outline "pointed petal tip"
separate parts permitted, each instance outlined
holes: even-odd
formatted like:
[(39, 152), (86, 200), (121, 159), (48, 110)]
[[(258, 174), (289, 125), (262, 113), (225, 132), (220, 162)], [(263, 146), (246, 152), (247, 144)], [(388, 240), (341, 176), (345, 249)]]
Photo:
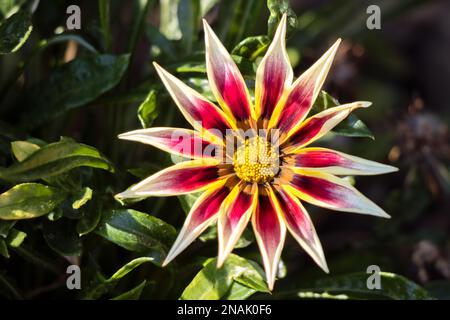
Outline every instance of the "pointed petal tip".
[(166, 267), (171, 261), (172, 260), (167, 258), (169, 257), (166, 257), (166, 258), (161, 265), (161, 267)]
[(370, 107), (372, 104), (372, 102), (366, 101), (361, 101), (360, 103), (360, 107), (365, 108)]

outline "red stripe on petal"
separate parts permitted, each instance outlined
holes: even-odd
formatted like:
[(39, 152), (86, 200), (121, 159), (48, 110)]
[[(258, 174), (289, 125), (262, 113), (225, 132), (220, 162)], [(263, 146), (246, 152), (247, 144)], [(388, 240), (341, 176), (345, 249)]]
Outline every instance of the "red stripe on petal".
[(228, 187), (224, 186), (214, 192), (206, 199), (201, 203), (195, 211), (195, 215), (193, 215), (192, 219), (192, 223), (197, 225), (214, 216), (218, 212), (221, 205), (223, 201), (230, 191)]
[(353, 191), (343, 186), (338, 185), (330, 181), (316, 177), (303, 175), (299, 174), (295, 174), (291, 182), (291, 186), (292, 185), (303, 193), (312, 197), (317, 200), (330, 205), (344, 208), (352, 205), (352, 203), (348, 201), (348, 197)]
[(173, 128), (151, 128), (132, 131), (119, 135), (119, 138), (127, 140), (136, 141), (154, 146), (163, 150), (169, 152), (186, 157), (193, 158), (213, 158), (222, 159), (223, 147), (212, 143), (208, 140), (204, 139), (200, 134), (192, 130)]
[(183, 162), (163, 170), (145, 179), (117, 196), (120, 198), (137, 198), (145, 196), (158, 196), (179, 195), (199, 191), (206, 187), (210, 184), (219, 180), (221, 175), (219, 172), (220, 168), (216, 165), (206, 165), (211, 162), (218, 163), (214, 160), (192, 160), (194, 161)]
[(300, 154), (294, 156), (295, 166), (303, 167), (316, 168), (334, 166), (341, 166), (347, 168), (355, 168), (352, 161), (343, 157), (335, 152), (323, 150), (324, 151), (310, 151)]
[(304, 208), (300, 207), (294, 200), (291, 196), (287, 194), (284, 190), (280, 189), (278, 192), (280, 208), (285, 218), (287, 223), (294, 232), (301, 235), (303, 239), (308, 241), (310, 243), (314, 241), (314, 230), (310, 221), (305, 214)]
[(281, 134), (286, 134), (306, 116), (311, 108), (313, 96), (314, 87), (310, 84), (305, 84), (300, 83), (289, 95), (286, 101), (278, 120), (276, 127), (279, 129)]
[(224, 102), (230, 109), (233, 115), (237, 121), (244, 121), (250, 119), (250, 106), (248, 101), (246, 92), (245, 85), (232, 69), (230, 70), (229, 66), (224, 65), (223, 68), (214, 69), (214, 76), (217, 87), (221, 95)]
[(279, 260), (284, 243), (286, 229), (284, 223), (279, 218), (276, 207), (274, 196), (271, 191), (260, 186), (260, 191), (258, 195), (258, 203), (252, 221), (255, 234), (263, 259), (266, 274), (269, 287), (272, 290), (275, 279)]
[(311, 141), (320, 133), (323, 126), (327, 121), (333, 117), (333, 115), (328, 115), (324, 117), (313, 117), (306, 121), (296, 133), (290, 137), (288, 141), (283, 145), (287, 146), (291, 146), (293, 147), (306, 145), (310, 141)]

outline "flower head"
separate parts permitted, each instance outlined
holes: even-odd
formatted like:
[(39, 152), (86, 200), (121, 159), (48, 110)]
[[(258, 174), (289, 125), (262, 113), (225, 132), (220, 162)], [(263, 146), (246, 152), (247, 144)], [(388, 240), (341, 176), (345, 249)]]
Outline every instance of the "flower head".
[(178, 163), (151, 176), (118, 195), (121, 198), (137, 198), (149, 196), (171, 196), (204, 191), (194, 204), (175, 242), (167, 256), (164, 265), (171, 261), (213, 223), (217, 223), (219, 244), (218, 267), (222, 265), (250, 221), (261, 253), (269, 288), (273, 288), (277, 269), (287, 229), (319, 266), (327, 273), (328, 269), (321, 245), (309, 216), (301, 201), (334, 210), (389, 217), (383, 210), (359, 192), (345, 180), (336, 176), (345, 175), (372, 175), (396, 171), (396, 168), (328, 149), (307, 146), (327, 133), (355, 109), (368, 107), (370, 102), (354, 102), (331, 108), (306, 118), (320, 91), (339, 45), (340, 39), (314, 64), (292, 83), (293, 73), (285, 48), (286, 16), (283, 16), (270, 47), (257, 68), (254, 103), (251, 98), (245, 82), (235, 63), (208, 24), (204, 21), (207, 73), (211, 89), (218, 103), (218, 107), (155, 63), (155, 68), (173, 99), (194, 130), (170, 128), (152, 128), (123, 133), (119, 138), (142, 142), (172, 153), (189, 157), (190, 161)]

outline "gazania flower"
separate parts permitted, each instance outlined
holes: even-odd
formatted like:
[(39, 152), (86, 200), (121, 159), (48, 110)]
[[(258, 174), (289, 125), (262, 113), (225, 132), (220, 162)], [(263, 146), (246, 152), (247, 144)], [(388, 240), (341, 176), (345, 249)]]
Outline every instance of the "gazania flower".
[[(393, 167), (366, 160), (329, 149), (307, 146), (327, 133), (355, 109), (369, 106), (370, 102), (355, 102), (334, 107), (307, 118), (309, 112), (320, 91), (339, 45), (340, 39), (313, 65), (292, 83), (293, 73), (285, 48), (286, 16), (283, 16), (270, 47), (257, 69), (254, 102), (250, 96), (246, 84), (235, 63), (208, 24), (204, 21), (207, 73), (211, 89), (220, 107), (215, 105), (155, 63), (155, 67), (165, 86), (182, 113), (195, 129), (153, 128), (123, 133), (120, 138), (149, 144), (169, 152), (189, 157), (190, 161), (178, 163), (151, 176), (118, 195), (119, 198), (138, 198), (150, 196), (172, 196), (204, 191), (194, 204), (175, 242), (165, 260), (164, 265), (171, 261), (213, 223), (217, 223), (219, 248), (218, 267), (222, 265), (250, 221), (261, 253), (269, 288), (273, 288), (277, 268), (287, 229), (319, 266), (327, 273), (328, 269), (321, 245), (309, 216), (301, 201), (334, 210), (389, 217), (383, 210), (359, 192), (345, 180), (336, 176), (344, 175), (372, 175), (397, 171)], [(279, 133), (276, 139), (268, 139), (275, 132)], [(190, 147), (180, 152), (180, 144)], [(255, 133), (249, 136), (242, 133), (250, 130)]]

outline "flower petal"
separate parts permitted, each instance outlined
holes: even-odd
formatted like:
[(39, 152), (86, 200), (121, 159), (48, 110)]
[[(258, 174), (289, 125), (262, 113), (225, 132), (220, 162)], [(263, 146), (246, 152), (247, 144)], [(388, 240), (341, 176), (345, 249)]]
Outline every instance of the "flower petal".
[(218, 144), (221, 143), (220, 139), (217, 145), (206, 138), (208, 137), (203, 137), (200, 133), (192, 130), (177, 128), (156, 127), (154, 128), (135, 130), (119, 135), (120, 139), (135, 141), (154, 146), (164, 151), (185, 157), (192, 158), (215, 158), (219, 160), (222, 159), (223, 153), (223, 146)]
[(223, 180), (216, 183), (196, 200), (190, 211), (180, 232), (163, 263), (163, 267), (171, 261), (188, 246), (210, 225), (214, 222), (217, 217), (220, 207), (223, 201), (228, 195), (231, 189), (226, 180)]
[(289, 155), (283, 158), (284, 162), (289, 166), (312, 169), (336, 175), (372, 175), (383, 174), (397, 171), (398, 169), (394, 167), (347, 154), (326, 148), (312, 147), (314, 148), (304, 148), (299, 150), (294, 154)]
[(222, 204), (218, 220), (218, 231), (219, 253), (217, 262), (217, 266), (221, 267), (224, 262), (233, 249), (249, 221), (257, 201), (257, 191), (258, 189), (256, 184), (252, 185), (242, 182), (236, 186)]
[(206, 63), (207, 73), (211, 89), (220, 105), (225, 112), (239, 122), (249, 124), (255, 117), (247, 87), (241, 74), (234, 61), (206, 21), (207, 20), (203, 20), (205, 35)]
[(220, 161), (211, 159), (198, 159), (179, 163), (156, 173), (116, 196), (118, 199), (146, 197), (151, 196), (161, 196), (180, 195), (200, 191), (206, 188), (212, 183), (227, 176), (223, 171), (227, 171), (227, 165), (219, 166)]
[(305, 120), (292, 136), (282, 145), (282, 149), (285, 154), (296, 153), (301, 148), (322, 137), (331, 130), (344, 119), (354, 110), (361, 107), (365, 108), (370, 106), (371, 102), (354, 102), (327, 109)]
[(302, 122), (309, 112), (317, 97), (325, 80), (341, 40), (339, 38), (328, 51), (312, 66), (299, 77), (292, 85), (288, 94), (280, 100), (275, 109), (269, 123), (269, 128), (275, 128), (280, 130), (282, 141), (290, 136)]
[(225, 137), (227, 129), (236, 129), (232, 120), (224, 114), (224, 112), (218, 108), (193, 89), (172, 75), (154, 62), (154, 65), (158, 73), (166, 88), (184, 116), (191, 125), (196, 129), (200, 131), (204, 129), (216, 136), (223, 138)]
[(266, 127), (269, 120), (277, 103), (280, 99), (285, 91), (290, 87), (293, 76), (292, 68), (286, 50), (286, 45), (285, 41), (286, 33), (286, 14), (284, 14), (279, 24), (273, 40), (266, 53), (259, 65), (256, 73), (255, 96), (255, 111), (258, 120), (262, 122), (262, 126)]
[(290, 232), (302, 247), (327, 274), (329, 271), (320, 241), (317, 235), (313, 224), (308, 213), (299, 200), (288, 191), (281, 188), (277, 188), (277, 194), (281, 212), (287, 227)]
[(283, 167), (281, 176), (276, 183), (290, 191), (296, 196), (305, 201), (314, 205), (324, 207), (332, 210), (349, 212), (372, 215), (387, 218), (391, 217), (374, 203), (359, 192), (349, 183), (345, 180), (327, 173), (314, 171), (311, 169), (289, 168)]
[(262, 257), (269, 289), (273, 289), (275, 279), (278, 265), (284, 243), (286, 232), (286, 227), (279, 215), (279, 210), (276, 198), (271, 188), (260, 187), (258, 195), (258, 201), (255, 212), (252, 217), (252, 222), (255, 235)]

